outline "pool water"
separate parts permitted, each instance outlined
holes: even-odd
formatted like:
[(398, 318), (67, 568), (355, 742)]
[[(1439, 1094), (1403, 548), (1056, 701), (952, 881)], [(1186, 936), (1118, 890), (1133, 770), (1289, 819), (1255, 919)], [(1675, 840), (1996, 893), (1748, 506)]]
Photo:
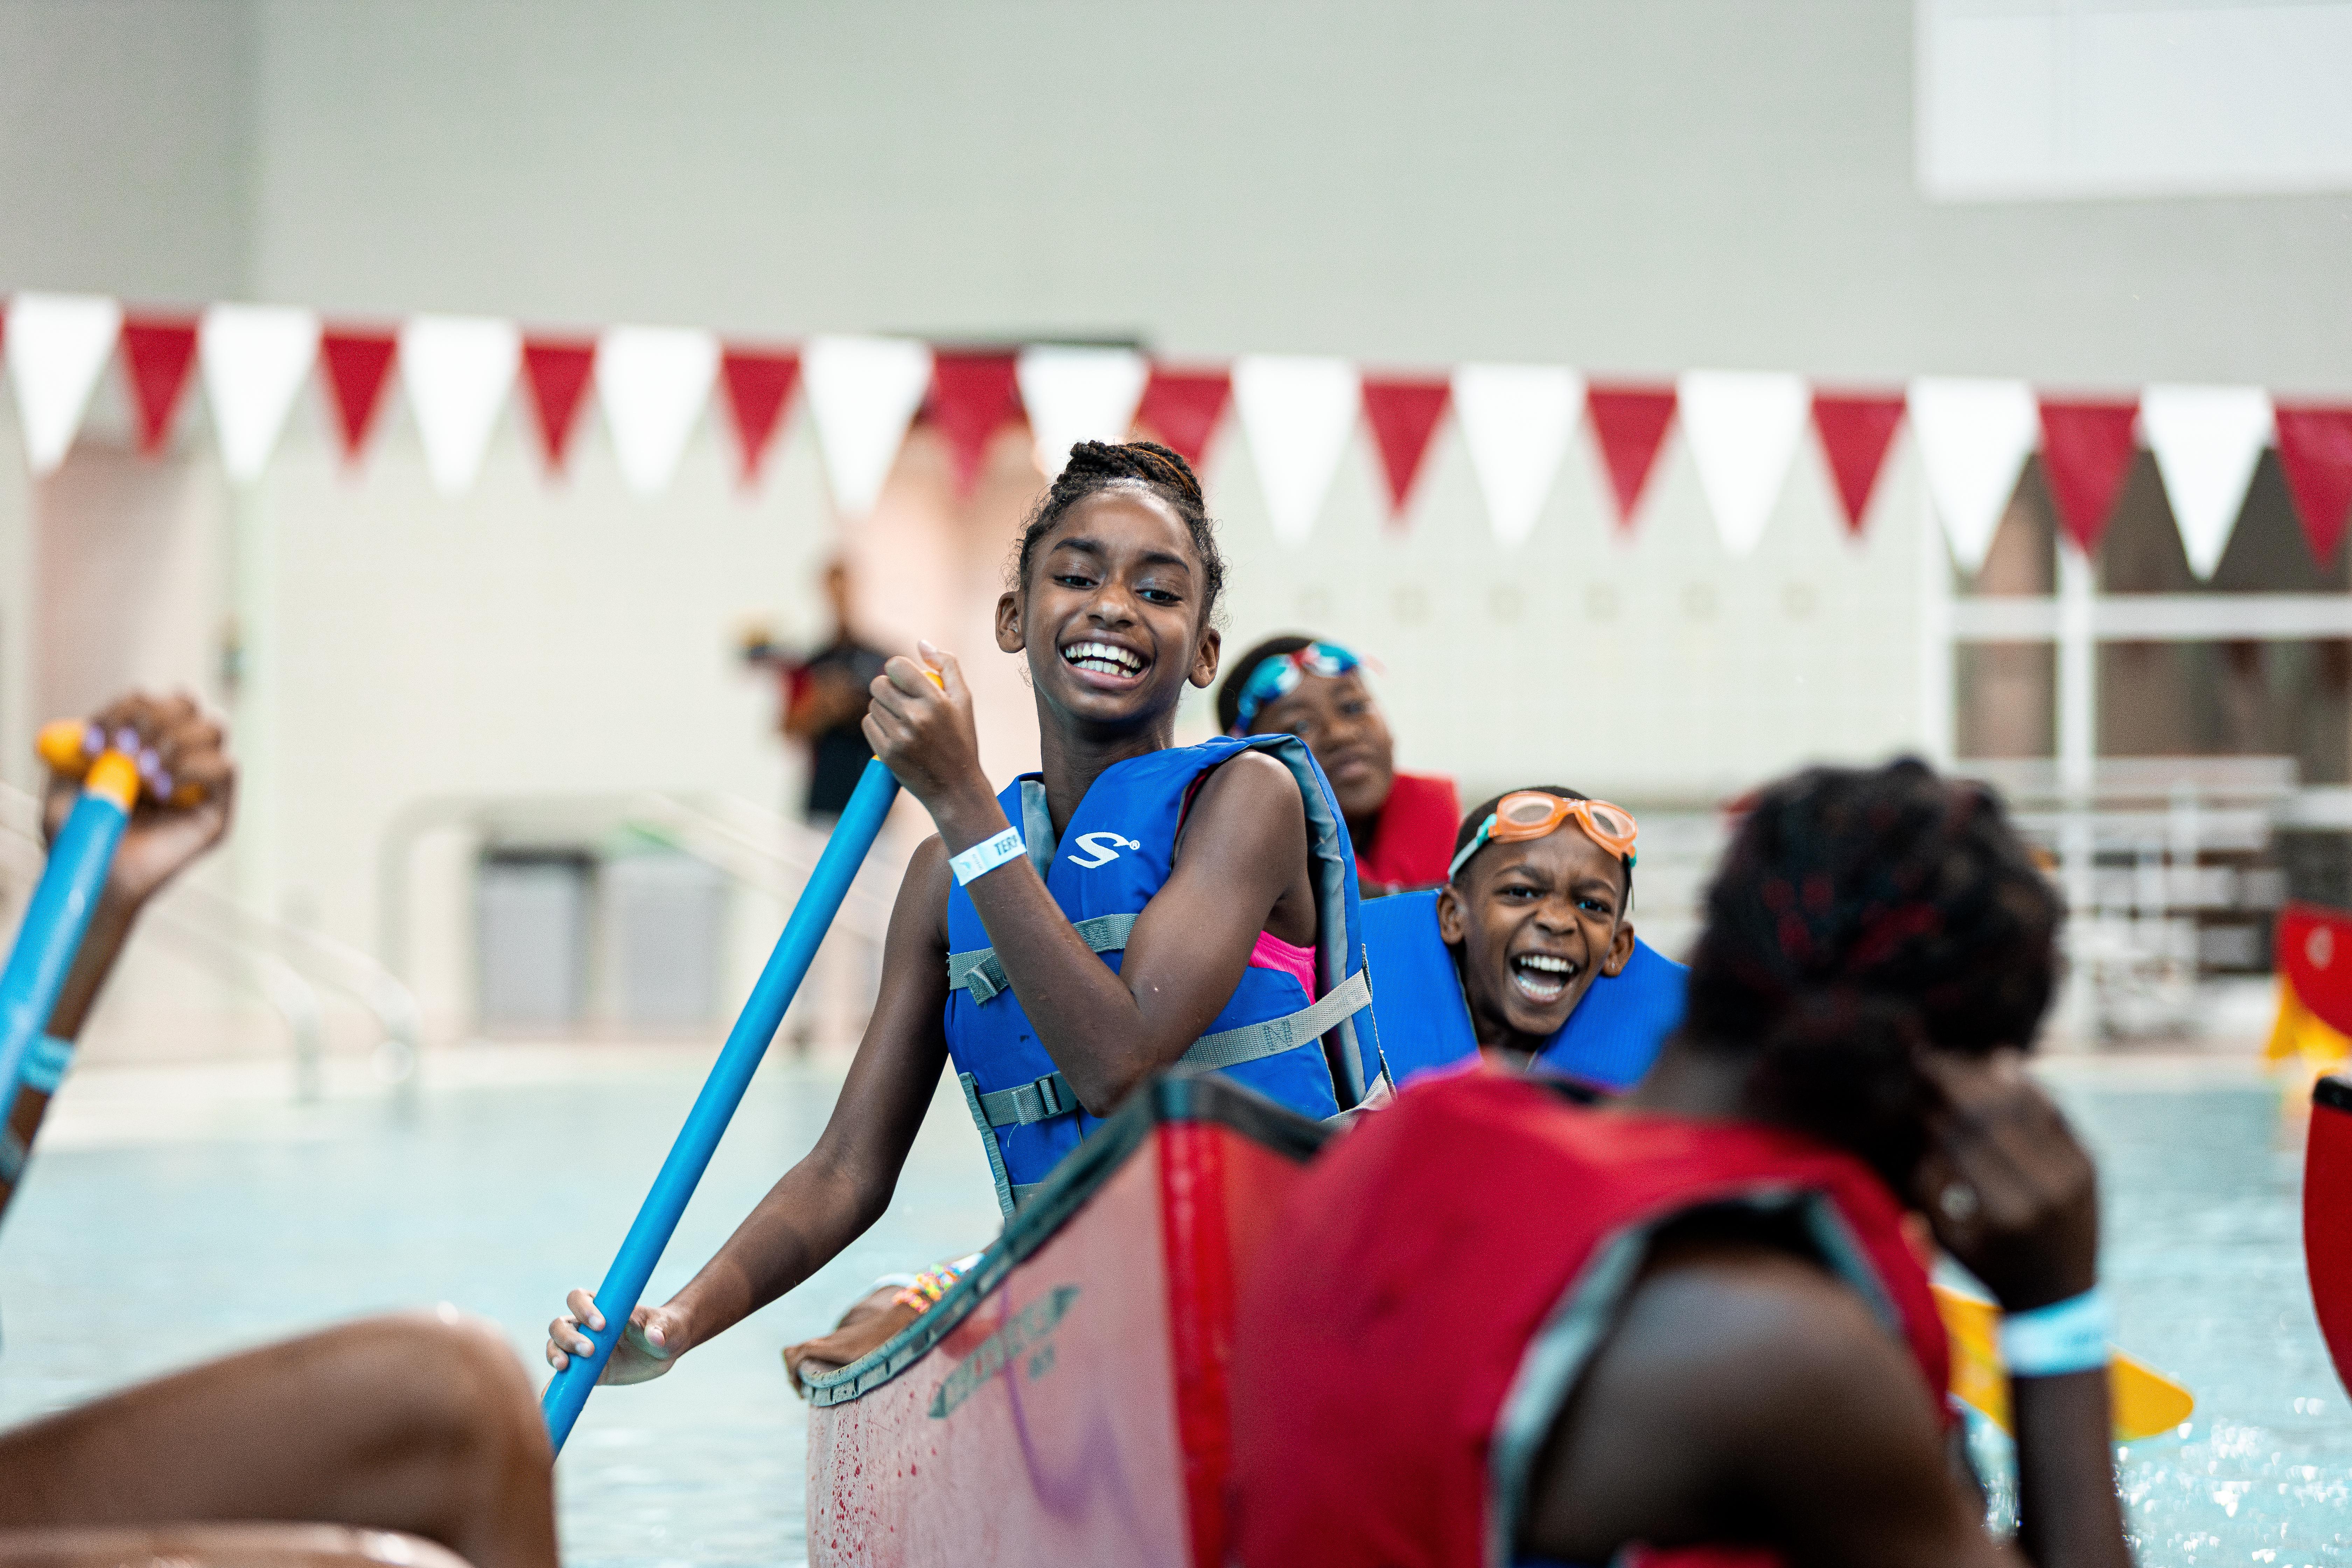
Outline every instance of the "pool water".
[[(301, 1109), (262, 1101), (219, 1107), (197, 1124), (118, 1143), (87, 1136), (40, 1152), (0, 1236), (0, 1425), (155, 1373), (354, 1314), (450, 1302), (500, 1322), (540, 1381), (544, 1328), (570, 1287), (597, 1283), (699, 1084), (707, 1058), (680, 1058), (567, 1081), (430, 1089), (409, 1115), (376, 1098)], [(1000, 1226), (976, 1137), (950, 1079), (924, 1126), (887, 1218), (802, 1289), (688, 1357), (667, 1378), (593, 1395), (558, 1465), (563, 1552), (572, 1568), (790, 1564), (803, 1560), (804, 1412), (782, 1371), (780, 1346), (822, 1333), (878, 1273), (921, 1268), (985, 1243)], [(838, 1074), (777, 1062), (756, 1079), (652, 1284), (654, 1300), (680, 1287), (822, 1129), (838, 1088)]]
[[(58, 1119), (74, 1131), (44, 1150), (0, 1237), (0, 1423), (14, 1421), (179, 1364), (360, 1312), (448, 1301), (499, 1321), (536, 1370), (544, 1324), (569, 1286), (597, 1279), (699, 1080), (701, 1060), (683, 1056), (540, 1081), (437, 1087), (409, 1113), (369, 1097), (301, 1109), (247, 1098), (156, 1124), (131, 1116), (110, 1136), (105, 1116)], [(2060, 1065), (2053, 1079), (2103, 1162), (2107, 1281), (2118, 1302), (2120, 1342), (2194, 1389), (2200, 1407), (2185, 1434), (2132, 1446), (2121, 1479), (2143, 1565), (2352, 1563), (2352, 1407), (2321, 1346), (2303, 1277), (2297, 1202), (2301, 1130), (2282, 1117), (2279, 1089), (2240, 1066)], [(559, 1466), (565, 1556), (577, 1568), (789, 1563), (802, 1561), (804, 1410), (785, 1384), (778, 1347), (823, 1331), (872, 1277), (969, 1250), (997, 1228), (981, 1156), (957, 1095), (939, 1096), (886, 1219), (813, 1281), (647, 1385), (598, 1392)], [(821, 1129), (839, 1082), (835, 1072), (780, 1062), (760, 1075), (655, 1281), (656, 1297), (676, 1289)]]

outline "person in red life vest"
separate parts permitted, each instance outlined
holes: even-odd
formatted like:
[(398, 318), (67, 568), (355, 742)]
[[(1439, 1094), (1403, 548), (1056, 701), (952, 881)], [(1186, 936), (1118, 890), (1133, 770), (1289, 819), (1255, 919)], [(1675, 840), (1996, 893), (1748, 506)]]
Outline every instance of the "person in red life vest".
[(1444, 887), (1367, 902), (1364, 921), (1376, 1033), (1391, 1080), (1400, 1087), (1426, 1074), (1489, 1060), (1521, 1069), (1535, 1066), (1615, 1091), (1630, 1088), (1647, 1069), (1683, 1014), (1685, 969), (1636, 938), (1631, 914), (1638, 829), (1631, 812), (1555, 784), (1516, 790), (1480, 805), (1462, 821)]
[[(1350, 1022), (1366, 1004), (1356, 870), (1338, 805), (1306, 744), (1288, 735), (1172, 744), (1180, 698), (1214, 681), (1222, 639), (1213, 621), (1224, 568), (1193, 470), (1165, 447), (1080, 442), (1024, 525), (994, 622), (999, 650), (1024, 656), (1040, 728), (1041, 768), (996, 791), (982, 770), (970, 691), (955, 658), (924, 645), (925, 664), (895, 658), (874, 685), (865, 729), (876, 752), (939, 827), (911, 858), (886, 936), (881, 994), (823, 1135), (668, 1304), (639, 1307), (602, 1377), (637, 1382), (807, 1279), (868, 1227), (886, 1207), (944, 1068), (962, 1088), (1001, 1208), (1009, 1216), (1137, 1086), (1180, 1062), (1219, 1072), (1295, 1111), (1326, 1120), (1360, 1102), (1381, 1069)], [(581, 1289), (550, 1327), (546, 1356), (559, 1370), (588, 1342), (577, 1324), (602, 1321)]]
[[(530, 1384), (500, 1330), (445, 1307), (438, 1311), (376, 1316), (214, 1360), (0, 1431), (0, 1563), (60, 1568), (165, 1563), (211, 1568), (557, 1568), (551, 1446)], [(72, 1063), (73, 1045), (147, 903), (226, 834), (233, 814), (236, 775), (220, 729), (189, 699), (130, 694), (92, 715), (89, 723), (140, 764), (144, 785), (42, 1037), (19, 1068), (7, 1131), (12, 1157), (30, 1152), (48, 1105)], [(79, 780), (51, 775), (46, 826), (57, 832), (79, 790)], [(0, 1179), (0, 1209), (14, 1194), (23, 1170)]]
[(1444, 883), (1461, 803), (1451, 778), (1396, 771), (1392, 736), (1364, 679), (1360, 657), (1335, 644), (1298, 636), (1280, 636), (1259, 643), (1243, 655), (1219, 688), (1216, 700), (1221, 729), (1230, 736), (1294, 733), (1307, 743), (1329, 778), (1346, 817), (1365, 898)]
[[(2127, 1568), (2110, 1455), (2105, 1306), (2096, 1287), (2098, 1211), (2093, 1163), (2022, 1062), (2054, 989), (2060, 903), (1992, 796), (1908, 761), (1874, 771), (1812, 770), (1757, 796), (1714, 883), (1690, 973), (1687, 1018), (1641, 1086), (1622, 1101), (1578, 1104), (1558, 1082), (1482, 1069), (1418, 1083), (1333, 1143), (1294, 1194), (1240, 1289), (1231, 1382), (1238, 1557), (1251, 1568), (1464, 1568), (1507, 1563)], [(1948, 1399), (1948, 1349), (1923, 1265), (1926, 1228), (2000, 1300), (2018, 1442), (2021, 1527), (2013, 1542), (1989, 1534)]]

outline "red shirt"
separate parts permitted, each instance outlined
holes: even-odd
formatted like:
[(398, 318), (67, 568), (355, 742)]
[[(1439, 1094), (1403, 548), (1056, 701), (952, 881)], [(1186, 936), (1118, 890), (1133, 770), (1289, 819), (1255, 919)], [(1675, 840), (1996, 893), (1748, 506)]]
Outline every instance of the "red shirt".
[(1392, 891), (1433, 886), (1446, 880), (1462, 810), (1454, 781), (1443, 775), (1419, 775), (1400, 772), (1394, 773), (1391, 793), (1381, 811), (1370, 843), (1355, 845), (1360, 879), (1367, 885)]
[[(1638, 1274), (1632, 1262), (1656, 1226), (1701, 1205), (1740, 1204), (1789, 1214), (1822, 1240), (1826, 1262), (1875, 1308), (1887, 1332), (1907, 1345), (1928, 1393), (1940, 1404), (1948, 1380), (1947, 1342), (1924, 1270), (1903, 1237), (1900, 1206), (1876, 1176), (1846, 1153), (1769, 1126), (1585, 1110), (1517, 1075), (1475, 1069), (1417, 1084), (1327, 1148), (1289, 1196), (1239, 1291), (1231, 1374), (1236, 1543), (1248, 1568), (1478, 1568), (1507, 1559), (1538, 1447)], [(1746, 1562), (1737, 1553), (1659, 1553), (1659, 1564)]]

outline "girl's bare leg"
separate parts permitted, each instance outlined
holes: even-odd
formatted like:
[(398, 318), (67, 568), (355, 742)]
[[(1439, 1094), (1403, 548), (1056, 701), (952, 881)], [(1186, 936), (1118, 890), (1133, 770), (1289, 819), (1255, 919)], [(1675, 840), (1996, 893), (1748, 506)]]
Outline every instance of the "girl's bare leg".
[(370, 1320), (213, 1362), (0, 1434), (0, 1531), (77, 1527), (147, 1527), (234, 1521), (314, 1522), (411, 1533), (439, 1543), (480, 1568), (556, 1568), (551, 1445), (521, 1365), (491, 1328), (421, 1314)]
[(0, 1531), (0, 1568), (467, 1568), (462, 1560), (440, 1546), (416, 1537), (331, 1525), (298, 1524), (216, 1524), (95, 1529), (58, 1529)]

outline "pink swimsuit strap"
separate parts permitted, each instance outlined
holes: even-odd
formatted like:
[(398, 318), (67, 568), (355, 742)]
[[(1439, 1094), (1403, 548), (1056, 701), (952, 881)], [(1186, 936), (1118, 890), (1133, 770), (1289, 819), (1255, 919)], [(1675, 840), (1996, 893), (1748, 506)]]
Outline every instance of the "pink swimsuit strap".
[(1262, 931), (1257, 936), (1248, 958), (1248, 965), (1286, 973), (1297, 980), (1307, 1000), (1312, 1002), (1318, 995), (1316, 952), (1312, 948), (1292, 943)]

